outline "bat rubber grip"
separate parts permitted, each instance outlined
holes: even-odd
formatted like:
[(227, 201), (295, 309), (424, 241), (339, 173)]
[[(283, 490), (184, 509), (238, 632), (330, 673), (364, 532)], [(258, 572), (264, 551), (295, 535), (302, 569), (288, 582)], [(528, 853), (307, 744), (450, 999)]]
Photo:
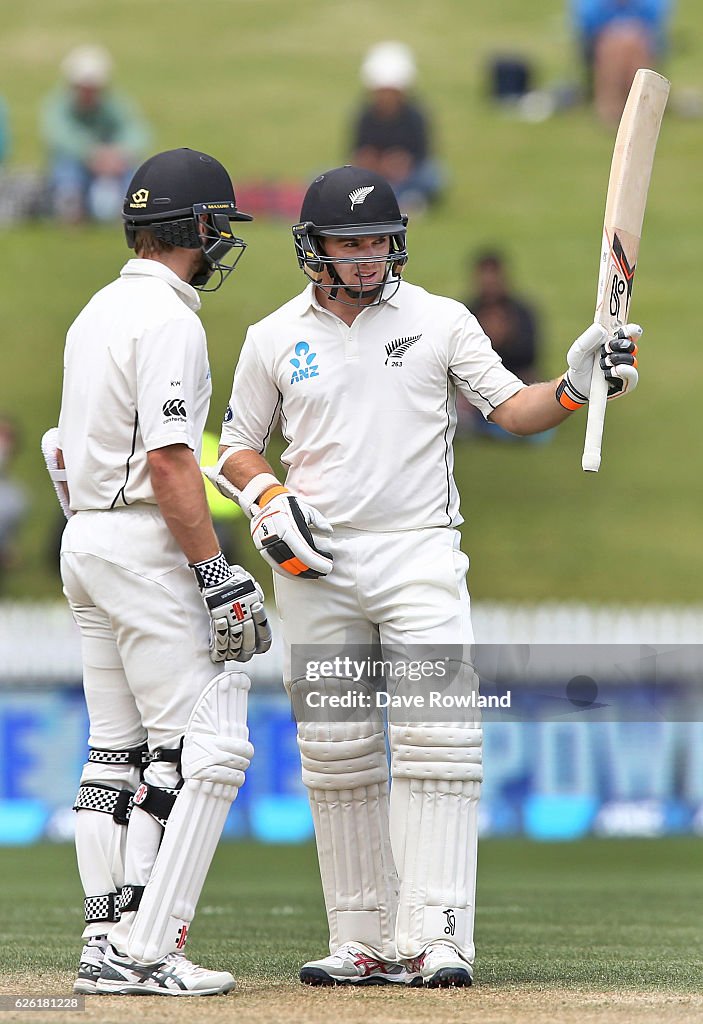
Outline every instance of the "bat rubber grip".
[(582, 461), (582, 470), (589, 472), (598, 472), (601, 461), (601, 447), (604, 425), (608, 389), (607, 382), (597, 362), (594, 367), (589, 395), (588, 415), (585, 440)]

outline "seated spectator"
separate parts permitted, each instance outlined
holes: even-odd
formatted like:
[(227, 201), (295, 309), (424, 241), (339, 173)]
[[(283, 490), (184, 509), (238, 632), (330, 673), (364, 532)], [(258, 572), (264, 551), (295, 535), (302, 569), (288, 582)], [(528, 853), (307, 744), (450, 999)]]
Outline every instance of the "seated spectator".
[(16, 560), (15, 540), (27, 508), (27, 501), (24, 488), (9, 475), (9, 468), (18, 446), (18, 434), (14, 421), (3, 415), (0, 419), (0, 587), (7, 572), (12, 568)]
[(361, 68), (361, 79), (370, 96), (357, 116), (353, 131), (351, 163), (381, 174), (391, 183), (403, 210), (423, 208), (438, 199), (443, 185), (443, 174), (431, 151), (430, 130), (427, 115), (409, 93), (416, 79), (416, 67), (412, 53), (408, 47), (398, 42), (386, 42), (375, 45), (368, 53)]
[(618, 123), (637, 68), (655, 68), (665, 48), (666, 23), (671, 10), (671, 0), (571, 0), (572, 14), (585, 63), (588, 90), (593, 99), (597, 114), (604, 123), (614, 125)]
[[(485, 250), (471, 260), (473, 295), (464, 302), (476, 317), (506, 367), (528, 384), (541, 379), (538, 364), (538, 319), (534, 308), (522, 298), (513, 293), (508, 277), (504, 257), (498, 251)], [(457, 404), (460, 432), (474, 433), (507, 439), (512, 437), (498, 426), (487, 421), (467, 402), (458, 397)], [(527, 439), (534, 442), (546, 435), (534, 435)]]
[(42, 135), (48, 151), (53, 210), (56, 216), (67, 222), (76, 222), (88, 218), (102, 221), (116, 218), (121, 210), (125, 192), (135, 168), (148, 145), (148, 131), (142, 117), (130, 101), (113, 91), (110, 85), (112, 61), (108, 53), (100, 46), (81, 46), (70, 52), (62, 64), (64, 81), (45, 101), (42, 113)]
[(536, 313), (532, 306), (512, 292), (506, 269), (504, 257), (498, 251), (484, 251), (475, 256), (472, 262), (472, 273), (473, 296), (464, 302), (478, 320), (506, 367), (527, 383), (531, 383), (540, 379), (538, 369), (538, 326)]

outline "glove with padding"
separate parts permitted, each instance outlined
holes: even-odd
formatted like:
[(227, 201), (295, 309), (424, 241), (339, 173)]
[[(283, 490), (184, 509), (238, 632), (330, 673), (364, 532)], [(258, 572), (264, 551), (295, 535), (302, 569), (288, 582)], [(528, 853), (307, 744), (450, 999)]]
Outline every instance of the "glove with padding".
[(229, 660), (247, 662), (257, 653), (263, 653), (271, 647), (272, 637), (263, 602), (263, 592), (251, 575), (239, 566), (230, 566), (221, 551), (216, 557), (189, 565), (193, 570), (204, 601), (211, 618), (210, 633), (210, 658), (215, 664)]
[(573, 411), (588, 402), (593, 365), (596, 357), (608, 383), (608, 399), (619, 397), (635, 389), (638, 382), (637, 357), (638, 347), (636, 341), (642, 334), (642, 328), (636, 324), (628, 324), (618, 329), (609, 340), (604, 327), (597, 323), (590, 326), (572, 345), (567, 354), (568, 371), (555, 391), (557, 399), (563, 407)]
[(333, 561), (331, 552), (319, 549), (309, 527), (330, 535), (333, 529), (326, 519), (312, 506), (304, 502), (284, 488), (272, 488), (274, 493), (254, 515), (251, 521), (251, 533), (256, 547), (275, 572), (281, 576), (314, 579), (327, 575), (332, 569)]

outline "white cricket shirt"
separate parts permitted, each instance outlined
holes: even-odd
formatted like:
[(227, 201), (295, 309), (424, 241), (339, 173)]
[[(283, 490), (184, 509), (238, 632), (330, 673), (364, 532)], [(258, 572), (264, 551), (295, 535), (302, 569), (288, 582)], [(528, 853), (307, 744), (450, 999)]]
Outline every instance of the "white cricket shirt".
[(396, 294), (379, 305), (364, 308), (350, 327), (315, 301), (312, 283), (305, 291), (248, 330), (234, 377), (232, 396), (223, 424), (221, 444), (263, 453), (278, 417), (288, 445), (281, 459), (288, 468), (286, 486), (308, 500), (334, 524), (378, 532), (460, 524), (459, 498), (453, 478), (452, 444), (456, 423), (455, 398), (457, 387), (485, 416), (526, 385), (506, 369), (473, 315), (459, 302), (433, 294), (403, 281)]
[(205, 331), (196, 313), (200, 306), (199, 293), (167, 267), (153, 260), (131, 259), (122, 270), (119, 278), (95, 294), (68, 330), (64, 359), (64, 376), (58, 441), (64, 456), (72, 510), (111, 509), (140, 502), (156, 503), (148, 471), (147, 451), (183, 442), (198, 455), (209, 405), (211, 386)]

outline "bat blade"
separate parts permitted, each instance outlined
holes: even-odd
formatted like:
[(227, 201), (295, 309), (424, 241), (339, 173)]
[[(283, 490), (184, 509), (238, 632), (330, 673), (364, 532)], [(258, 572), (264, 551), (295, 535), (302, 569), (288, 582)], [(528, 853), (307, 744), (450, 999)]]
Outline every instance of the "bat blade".
[[(617, 133), (610, 172), (605, 212), (594, 321), (603, 325), (610, 335), (627, 323), (649, 185), (658, 136), (670, 88), (669, 81), (650, 69), (639, 69), (634, 78)], [(607, 384), (596, 358), (590, 389), (587, 427), (582, 462), (584, 471), (597, 472), (601, 461), (601, 448), (607, 396)]]

